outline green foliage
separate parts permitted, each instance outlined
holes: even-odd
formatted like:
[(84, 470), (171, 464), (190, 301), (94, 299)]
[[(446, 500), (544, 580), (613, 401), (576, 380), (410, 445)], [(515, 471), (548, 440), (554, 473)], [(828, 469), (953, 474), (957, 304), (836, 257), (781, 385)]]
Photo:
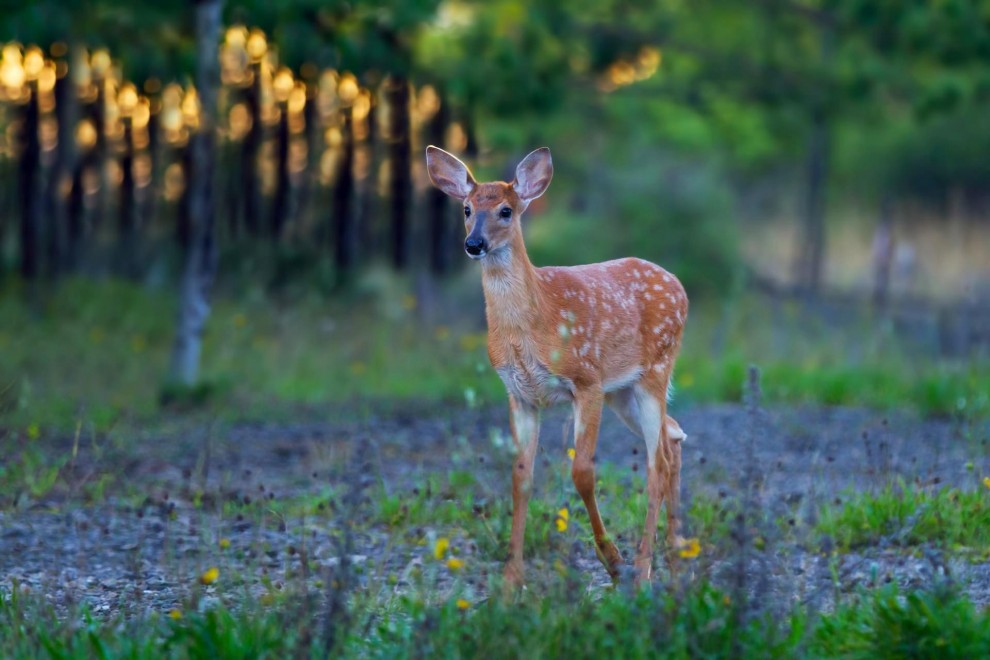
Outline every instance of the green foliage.
[[(552, 206), (546, 214), (531, 220), (527, 245), (532, 261), (538, 265), (569, 265), (594, 262), (633, 255), (655, 262), (677, 274), (691, 296), (716, 300), (735, 290), (739, 276), (738, 241), (730, 217), (730, 194), (719, 184), (712, 168), (687, 168), (670, 160), (666, 167), (636, 169), (625, 167), (604, 169), (593, 185), (574, 192), (576, 206), (592, 209), (577, 213)], [(621, 159), (633, 162), (647, 158), (656, 161), (658, 155), (631, 148)], [(561, 205), (558, 194), (552, 204)]]
[(767, 402), (801, 402), (888, 408), (911, 407), (926, 415), (938, 415), (980, 419), (990, 416), (990, 395), (985, 390), (985, 362), (979, 358), (958, 364), (924, 356), (874, 325), (868, 313), (852, 314), (843, 327), (827, 326), (808, 318), (800, 303), (767, 301), (745, 296), (728, 300), (720, 306), (693, 306), (674, 378), (679, 393), (689, 399), (741, 401), (745, 369), (753, 363), (761, 368), (761, 385)]
[(978, 104), (922, 122), (900, 127), (888, 137), (889, 144), (871, 144), (874, 153), (879, 152), (879, 159), (859, 166), (861, 176), (880, 178), (879, 184), (892, 195), (918, 199), (937, 206), (948, 202), (951, 194), (961, 192), (976, 200), (985, 193), (985, 183), (990, 175), (986, 154), (990, 148), (990, 112), (985, 104)]
[(724, 594), (703, 583), (686, 593), (642, 592), (634, 596), (619, 592), (605, 595), (597, 602), (576, 593), (558, 592), (543, 598), (525, 598), (519, 603), (493, 599), (464, 614), (451, 604), (422, 610), (407, 623), (390, 630), (380, 630), (381, 638), (373, 641), (378, 650), (375, 657), (392, 657), (420, 653), (450, 657), (533, 658), (556, 657), (601, 657), (606, 654), (633, 658), (655, 657), (660, 648), (668, 657), (725, 656), (734, 653), (758, 653), (764, 657), (785, 657), (796, 649), (802, 629), (797, 624), (789, 635), (768, 620), (758, 619), (741, 624)]
[(934, 543), (955, 549), (968, 548), (984, 556), (990, 553), (990, 489), (980, 484), (975, 490), (941, 489), (933, 491), (910, 486), (900, 482), (875, 493), (848, 493), (840, 508), (822, 506), (817, 527), (819, 532), (832, 538), (841, 549), (848, 550), (867, 545), (871, 545), (884, 538), (903, 546)]
[[(217, 300), (205, 337), (204, 372), (207, 386), (169, 399), (174, 411), (201, 411), (225, 418), (259, 418), (288, 404), (394, 398), (472, 406), (505, 401), (504, 386), (488, 365), (485, 331), (466, 326), (416, 322), (416, 299), (396, 281), (367, 279), (351, 297), (329, 301), (302, 288), (285, 292), (289, 299), (263, 295), (255, 289)], [(50, 291), (40, 313), (33, 313), (16, 287), (8, 286), (0, 300), (0, 415), (6, 424), (23, 431), (33, 424), (65, 432), (82, 424), (85, 433), (104, 431), (119, 423), (156, 417), (172, 338), (173, 295), (125, 283), (73, 280)], [(690, 401), (739, 401), (746, 367), (755, 363), (761, 367), (767, 402), (805, 402), (885, 408), (914, 407), (922, 413), (980, 419), (990, 415), (984, 361), (950, 364), (922, 358), (870, 328), (853, 323), (846, 331), (809, 329), (800, 323), (799, 310), (772, 311), (764, 301), (745, 297), (718, 307), (694, 304), (675, 376), (678, 395)], [(534, 253), (545, 257), (559, 237), (541, 235), (540, 220), (532, 226)], [(573, 250), (598, 250), (594, 241), (574, 241)], [(476, 282), (465, 282), (472, 292), (469, 299), (476, 302)]]
[[(593, 599), (565, 585), (544, 596), (525, 596), (517, 602), (495, 598), (462, 611), (453, 598), (432, 602), (411, 594), (396, 598), (385, 617), (372, 610), (356, 612), (370, 623), (361, 630), (353, 629), (334, 647), (339, 657), (561, 657), (597, 657), (620, 654), (624, 657), (721, 657), (736, 655), (781, 658), (809, 655), (816, 657), (985, 657), (990, 651), (990, 621), (966, 598), (947, 588), (906, 592), (890, 587), (859, 593), (830, 612), (810, 620), (797, 608), (777, 617), (740, 617), (727, 594), (702, 582), (685, 589), (642, 591), (634, 595), (616, 591)], [(84, 610), (67, 621), (34, 596), (25, 596), (0, 593), (0, 651), (7, 657), (35, 656), (41, 647), (52, 657), (276, 657), (322, 655), (324, 630), (318, 607), (290, 599), (273, 607), (249, 606), (241, 612), (223, 608), (187, 613), (176, 621), (157, 615), (129, 621), (121, 619), (98, 620)]]
[(920, 658), (962, 658), (985, 657), (990, 651), (990, 623), (987, 612), (979, 612), (971, 601), (946, 588), (904, 593), (893, 587), (886, 587), (875, 592), (861, 595), (837, 609), (833, 615), (823, 617), (814, 634), (812, 649), (822, 657), (867, 658), (887, 657)]

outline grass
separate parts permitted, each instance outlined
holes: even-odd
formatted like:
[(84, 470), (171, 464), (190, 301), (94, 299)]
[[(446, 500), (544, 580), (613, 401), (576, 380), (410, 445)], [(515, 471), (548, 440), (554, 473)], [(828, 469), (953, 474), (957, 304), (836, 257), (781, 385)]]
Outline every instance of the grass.
[(83, 608), (61, 617), (38, 598), (13, 593), (0, 596), (0, 652), (6, 657), (162, 657), (181, 658), (318, 657), (404, 658), (408, 657), (497, 658), (599, 657), (620, 654), (624, 657), (798, 657), (986, 657), (990, 650), (990, 614), (978, 610), (968, 599), (943, 586), (905, 593), (893, 587), (859, 592), (832, 611), (810, 619), (797, 607), (778, 616), (740, 617), (731, 595), (703, 582), (682, 589), (646, 590), (634, 595), (616, 591), (595, 597), (559, 588), (555, 592), (512, 601), (494, 598), (480, 604), (453, 597), (437, 600), (425, 594), (404, 595), (386, 609), (353, 600), (346, 621), (326, 621), (317, 600), (298, 594), (266, 607), (248, 605), (239, 610), (224, 607), (139, 618), (98, 619)]
[[(155, 606), (125, 598), (119, 615), (99, 615), (71, 597), (59, 602), (17, 583), (0, 584), (0, 657), (324, 657), (552, 657), (569, 656), (680, 657), (889, 657), (918, 656), (984, 657), (990, 649), (990, 616), (949, 585), (938, 583), (926, 589), (864, 588), (836, 596), (830, 607), (812, 611), (802, 605), (741, 594), (721, 571), (732, 564), (741, 545), (733, 536), (739, 501), (695, 494), (684, 514), (687, 531), (701, 540), (702, 554), (686, 561), (686, 573), (671, 579), (662, 570), (651, 590), (589, 588), (589, 569), (574, 562), (574, 555), (592, 547), (587, 518), (570, 482), (568, 456), (549, 456), (531, 503), (525, 543), (530, 590), (506, 601), (501, 598), (497, 576), (506, 554), (510, 511), (505, 491), (493, 489), (483, 471), (472, 469), (484, 455), (498, 473), (510, 473), (512, 456), (500, 438), (456, 448), (446, 469), (396, 483), (371, 482), (357, 499), (349, 496), (350, 481), (316, 479), (292, 492), (287, 483), (258, 483), (262, 475), (240, 485), (253, 499), (224, 496), (227, 480), (200, 488), (195, 473), (183, 477), (188, 488), (174, 488), (150, 478), (139, 484), (111, 479), (100, 496), (88, 494), (72, 480), (73, 450), (42, 434), (29, 442), (34, 462), (47, 456), (60, 466), (48, 491), (31, 497), (37, 511), (60, 501), (67, 507), (95, 500), (115, 518), (142, 509), (150, 519), (170, 505), (166, 517), (173, 530), (162, 549), (166, 574), (179, 581), (175, 605)], [(912, 489), (903, 484), (871, 493), (845, 493), (842, 507), (823, 507), (816, 527), (792, 530), (794, 547), (781, 545), (769, 534), (765, 555), (806, 544), (813, 555), (822, 550), (822, 537), (832, 537), (840, 549), (867, 548), (901, 533), (905, 545), (935, 543), (964, 556), (987, 542), (989, 489), (968, 491)], [(627, 558), (640, 537), (645, 509), (642, 477), (604, 463), (598, 470), (600, 505)], [(314, 553), (321, 543), (307, 540), (313, 528), (339, 540), (352, 533), (357, 551), (375, 555), (349, 571), (349, 580), (327, 568)], [(108, 474), (126, 453), (143, 451), (140, 441), (118, 448), (104, 447), (95, 467)], [(0, 502), (10, 502), (10, 490), (27, 488), (12, 470), (0, 489)], [(180, 547), (176, 538), (191, 522), (199, 529), (197, 545)], [(198, 576), (211, 562), (220, 568), (217, 580), (202, 585)], [(561, 530), (555, 521), (561, 507), (569, 509), (569, 524)], [(29, 462), (14, 470), (36, 469), (44, 479), (44, 464)], [(252, 529), (238, 534), (232, 524), (243, 517)], [(373, 538), (386, 539), (384, 548), (365, 550)], [(288, 524), (284, 535), (255, 534)], [(436, 551), (441, 538), (450, 543), (438, 560)], [(83, 441), (79, 456), (95, 450)], [(447, 562), (452, 556), (464, 563), (457, 569)]]
[(904, 547), (931, 543), (957, 551), (968, 550), (983, 559), (990, 557), (990, 477), (972, 491), (953, 488), (929, 489), (910, 487), (902, 482), (887, 486), (876, 493), (849, 493), (840, 507), (826, 506), (821, 507), (817, 528), (819, 532), (832, 538), (839, 548), (846, 551), (876, 544), (882, 540)]
[[(437, 405), (479, 405), (504, 402), (504, 388), (488, 363), (484, 328), (462, 314), (448, 314), (451, 322), (418, 321), (415, 298), (393, 280), (385, 280), (350, 298), (327, 299), (317, 294), (298, 294), (289, 301), (249, 292), (216, 300), (205, 338), (201, 401), (179, 399), (170, 412), (192, 407), (215, 419), (263, 420), (293, 414), (298, 407), (400, 400)], [(41, 308), (28, 307), (17, 284), (8, 282), (0, 292), (0, 424), (26, 432), (31, 426), (68, 431), (83, 423), (83, 431), (104, 431), (129, 422), (144, 424), (161, 419), (160, 398), (168, 361), (176, 302), (172, 293), (115, 281), (99, 282), (73, 280), (46, 292)], [(808, 403), (918, 409), (921, 413), (982, 418), (990, 416), (990, 394), (985, 386), (986, 361), (953, 363), (921, 358), (889, 337), (855, 323), (844, 330), (808, 327), (797, 309), (786, 310), (769, 324), (766, 304), (747, 297), (725, 306), (695, 304), (675, 378), (679, 401), (739, 401), (746, 366), (760, 364), (767, 403)], [(452, 308), (479, 306), (476, 290), (469, 299), (453, 287)]]

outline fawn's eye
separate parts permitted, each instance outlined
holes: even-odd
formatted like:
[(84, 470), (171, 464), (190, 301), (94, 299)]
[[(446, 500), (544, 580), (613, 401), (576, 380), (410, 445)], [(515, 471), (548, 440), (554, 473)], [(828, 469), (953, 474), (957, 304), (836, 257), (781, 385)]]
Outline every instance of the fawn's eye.
[(471, 209), (465, 205), (464, 210), (464, 216), (467, 218), (471, 216)]
[(511, 218), (512, 214), (512, 209), (508, 207), (503, 207), (500, 211), (500, 218), (506, 219)]

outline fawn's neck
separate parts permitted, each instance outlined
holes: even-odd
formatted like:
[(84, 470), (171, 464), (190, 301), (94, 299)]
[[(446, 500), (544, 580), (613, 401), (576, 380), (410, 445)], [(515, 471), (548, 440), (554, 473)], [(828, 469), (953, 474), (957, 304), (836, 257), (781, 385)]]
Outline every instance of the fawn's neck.
[(482, 279), (486, 305), (486, 313), (490, 331), (530, 331), (541, 316), (544, 293), (536, 269), (529, 260), (521, 236), (489, 256), (483, 262)]

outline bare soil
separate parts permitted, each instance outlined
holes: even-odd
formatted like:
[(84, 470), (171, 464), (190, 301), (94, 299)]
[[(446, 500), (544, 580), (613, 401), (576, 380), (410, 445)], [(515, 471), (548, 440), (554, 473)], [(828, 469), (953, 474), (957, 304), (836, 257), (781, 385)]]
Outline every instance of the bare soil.
[[(58, 487), (38, 500), (23, 497), (0, 508), (0, 588), (42, 592), (61, 609), (85, 601), (97, 614), (164, 612), (198, 594), (201, 604), (222, 600), (236, 606), (237, 599), (278, 588), (300, 578), (317, 585), (323, 568), (335, 566), (344, 553), (361, 570), (365, 584), (409, 585), (429, 554), (422, 544), (430, 529), (398, 534), (379, 522), (354, 525), (348, 517), (370, 515), (372, 494), (413, 492), (432, 473), (446, 473), (451, 467), (474, 472), (484, 494), (507, 498), (511, 459), (499, 446), (507, 436), (507, 415), (504, 409), (408, 409), (360, 413), (341, 408), (298, 423), (200, 425), (135, 432), (123, 441), (81, 438), (76, 458), (63, 467)], [(783, 516), (812, 522), (823, 502), (838, 506), (851, 490), (880, 489), (892, 481), (973, 488), (990, 472), (989, 426), (846, 408), (775, 408), (753, 412), (740, 405), (708, 405), (683, 409), (671, 409), (689, 436), (684, 445), (682, 487), (685, 511), (693, 497), (703, 494), (759, 510), (765, 522)], [(769, 544), (743, 557), (750, 586), (781, 605), (800, 602), (811, 608), (828, 607), (837, 593), (882, 580), (920, 586), (950, 576), (980, 605), (990, 605), (990, 564), (928, 548), (903, 549), (894, 537), (832, 559), (827, 542), (812, 544), (762, 530)], [(638, 440), (612, 415), (602, 425), (597, 461), (618, 465), (622, 474), (634, 474), (644, 456)], [(537, 475), (538, 490), (571, 441), (567, 411), (561, 407), (544, 415)], [(586, 574), (592, 591), (609, 583), (589, 541), (575, 544), (569, 561)], [(687, 571), (728, 582), (739, 555), (717, 553)], [(489, 575), (499, 572), (499, 558), (475, 553), (464, 577), (483, 595)], [(207, 566), (219, 566), (222, 580), (238, 575), (245, 589), (202, 588), (196, 579)], [(72, 436), (36, 440), (53, 456), (71, 456)], [(104, 494), (93, 497), (94, 485), (105, 472), (114, 476)], [(545, 562), (532, 561), (529, 575), (554, 575)], [(363, 502), (346, 504), (350, 491), (365, 493)], [(301, 500), (316, 504), (291, 509), (277, 505)], [(633, 552), (632, 539), (619, 539), (626, 557)], [(396, 575), (392, 582), (370, 580), (374, 576)], [(345, 548), (339, 531), (351, 528)]]

